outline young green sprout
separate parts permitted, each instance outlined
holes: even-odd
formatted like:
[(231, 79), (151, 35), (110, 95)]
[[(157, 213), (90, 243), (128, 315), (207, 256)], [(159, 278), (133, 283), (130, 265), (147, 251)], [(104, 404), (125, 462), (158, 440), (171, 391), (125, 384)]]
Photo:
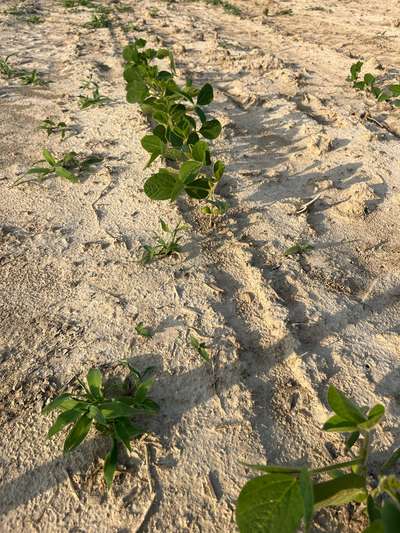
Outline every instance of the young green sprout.
[(50, 439), (67, 427), (68, 433), (64, 443), (64, 453), (70, 452), (79, 446), (85, 439), (92, 427), (111, 440), (111, 449), (105, 458), (104, 467), (104, 478), (107, 489), (111, 487), (118, 462), (118, 448), (123, 447), (131, 451), (131, 439), (140, 437), (144, 432), (134, 421), (137, 416), (152, 415), (158, 411), (158, 405), (148, 397), (154, 381), (146, 377), (151, 369), (146, 369), (142, 375), (129, 362), (123, 362), (130, 372), (124, 381), (119, 380), (109, 383), (103, 383), (103, 377), (100, 370), (93, 368), (89, 370), (85, 383), (78, 380), (79, 387), (77, 391), (73, 391), (62, 394), (49, 403), (42, 412), (45, 416), (55, 411), (61, 412), (47, 433)]
[(107, 28), (111, 26), (111, 22), (107, 16), (105, 12), (101, 12), (97, 14), (93, 14), (91, 20), (84, 24), (84, 27), (91, 29)]
[(66, 132), (68, 131), (68, 127), (66, 123), (61, 121), (57, 123), (53, 120), (50, 118), (45, 118), (47, 119), (43, 120), (39, 126), (39, 129), (46, 131), (48, 137), (53, 134), (59, 133), (61, 135), (61, 139), (64, 140), (65, 138)]
[(18, 72), (11, 65), (9, 60), (9, 58), (16, 54), (10, 54), (4, 58), (0, 57), (0, 73), (5, 77), (9, 79), (16, 76)]
[(28, 71), (24, 71), (19, 74), (19, 76), (23, 85), (27, 85), (42, 86), (48, 85), (52, 82), (46, 81), (41, 78), (40, 75), (36, 69), (35, 69), (30, 72)]
[(393, 84), (383, 87), (379, 87), (376, 82), (377, 82), (376, 77), (370, 73), (366, 73), (361, 80), (360, 75), (362, 69), (363, 63), (361, 60), (351, 65), (350, 70), (350, 75), (348, 79), (352, 84), (353, 88), (361, 91), (363, 90), (371, 94), (376, 98), (378, 102), (388, 102), (396, 107), (400, 107), (400, 99), (395, 99), (400, 97), (400, 84)]
[(210, 362), (210, 355), (206, 347), (206, 343), (198, 341), (194, 336), (190, 336), (190, 341), (191, 345), (205, 362)]
[(165, 238), (155, 234), (156, 243), (153, 245), (142, 245), (143, 251), (140, 261), (142, 264), (147, 265), (155, 260), (174, 255), (179, 255), (181, 251), (180, 241), (184, 238), (182, 234), (189, 228), (186, 224), (178, 223), (173, 229), (160, 218), (160, 223), (162, 231), (166, 234)]
[[(89, 170), (92, 165), (101, 162), (101, 158), (94, 156), (82, 159), (78, 157), (76, 153), (72, 151), (64, 154), (62, 158), (58, 159), (48, 150), (44, 148), (43, 153), (44, 160), (40, 160), (36, 163), (48, 163), (47, 167), (42, 166), (30, 168), (26, 173), (28, 175), (32, 175), (36, 176), (37, 181), (41, 182), (52, 176), (58, 176), (66, 179), (74, 183), (79, 182), (79, 175), (83, 172)], [(15, 185), (19, 185), (33, 180), (25, 180), (21, 179), (16, 181)]]
[(154, 335), (153, 334), (150, 328), (146, 327), (145, 327), (143, 322), (139, 322), (135, 327), (136, 332), (141, 336), (142, 336), (146, 338), (150, 338)]
[(298, 243), (288, 248), (284, 253), (285, 256), (300, 255), (306, 254), (307, 253), (314, 249), (313, 245), (309, 243), (304, 242), (302, 243)]
[[(245, 465), (253, 470), (262, 472), (261, 476), (252, 479), (244, 486), (237, 501), (236, 518), (240, 533), (253, 533), (257, 523), (257, 531), (268, 533), (296, 533), (303, 523), (303, 531), (309, 532), (312, 526), (314, 513), (323, 508), (351, 503), (363, 503), (370, 525), (363, 533), (394, 533), (400, 530), (400, 478), (386, 473), (400, 460), (400, 450), (396, 450), (380, 470), (378, 484), (370, 485), (369, 466), (372, 438), (375, 428), (385, 414), (384, 405), (377, 404), (370, 409), (358, 406), (332, 385), (328, 389), (328, 403), (334, 413), (324, 424), (323, 429), (328, 432), (347, 433), (346, 445), (347, 453), (357, 445), (357, 452), (352, 451), (352, 459), (327, 465), (319, 468), (266, 465)], [(320, 482), (320, 474), (331, 477)]]
[(106, 104), (110, 99), (101, 95), (99, 89), (99, 84), (91, 79), (89, 79), (82, 82), (82, 84), (80, 88), (91, 91), (91, 95), (79, 95), (79, 108), (84, 109), (94, 106), (102, 106)]

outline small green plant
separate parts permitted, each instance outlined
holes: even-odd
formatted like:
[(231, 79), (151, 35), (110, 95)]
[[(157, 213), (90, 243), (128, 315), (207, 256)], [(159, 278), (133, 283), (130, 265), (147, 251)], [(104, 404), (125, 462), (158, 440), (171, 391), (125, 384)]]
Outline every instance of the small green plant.
[(205, 206), (201, 207), (200, 211), (204, 214), (210, 217), (210, 222), (215, 218), (223, 215), (227, 212), (228, 208), (227, 202), (220, 200), (208, 200), (208, 202)]
[(162, 231), (166, 234), (165, 238), (155, 233), (156, 244), (152, 245), (142, 245), (143, 251), (140, 261), (142, 264), (146, 265), (157, 259), (161, 259), (173, 255), (179, 255), (181, 248), (180, 242), (184, 236), (182, 234), (189, 228), (185, 225), (179, 222), (173, 229), (160, 218), (160, 223)]
[(107, 488), (111, 487), (118, 462), (118, 449), (121, 445), (130, 451), (131, 447), (130, 441), (142, 435), (145, 432), (132, 421), (137, 416), (147, 414), (154, 414), (158, 409), (158, 405), (148, 397), (154, 380), (145, 377), (151, 369), (146, 369), (142, 375), (126, 361), (125, 365), (129, 370), (129, 374), (123, 382), (119, 381), (103, 384), (103, 377), (100, 369), (90, 369), (86, 377), (87, 384), (78, 379), (79, 390), (75, 392), (67, 392), (57, 397), (44, 408), (42, 412), (45, 416), (56, 410), (60, 413), (48, 432), (48, 437), (51, 438), (67, 427), (69, 431), (64, 443), (64, 453), (68, 453), (78, 447), (84, 440), (92, 427), (110, 439), (112, 443), (110, 452), (106, 455), (104, 465), (104, 477)]
[(20, 73), (19, 72), (19, 76), (23, 85), (45, 86), (51, 83), (50, 81), (46, 81), (42, 79), (40, 75), (36, 69), (35, 69), (31, 71), (24, 71)]
[(93, 14), (91, 20), (84, 24), (84, 27), (91, 29), (107, 28), (111, 26), (111, 22), (108, 17), (106, 13), (102, 12), (95, 14)]
[(91, 79), (89, 79), (84, 81), (80, 87), (82, 89), (91, 91), (91, 95), (79, 95), (79, 106), (82, 110), (92, 106), (102, 106), (106, 104), (110, 99), (100, 94), (99, 88), (99, 84)]
[(362, 69), (363, 63), (362, 61), (358, 61), (351, 66), (350, 71), (350, 75), (348, 79), (352, 84), (353, 88), (361, 91), (365, 91), (373, 95), (379, 102), (388, 101), (395, 107), (400, 107), (400, 99), (395, 99), (400, 97), (400, 84), (393, 84), (382, 87), (377, 86), (377, 78), (370, 73), (366, 73), (362, 79), (360, 79), (360, 74)]
[(0, 59), (0, 73), (5, 77), (9, 79), (16, 76), (18, 72), (18, 71), (14, 69), (10, 63), (9, 59), (16, 54), (11, 54), (3, 58), (1, 56)]
[(55, 121), (50, 118), (47, 118), (41, 122), (39, 126), (39, 129), (46, 131), (48, 137), (53, 134), (59, 133), (61, 135), (61, 139), (64, 140), (65, 138), (66, 132), (68, 131), (68, 127), (66, 123), (61, 121), (61, 122), (56, 123)]
[[(65, 154), (62, 158), (58, 159), (48, 150), (44, 148), (43, 154), (44, 159), (37, 161), (37, 163), (47, 163), (48, 167), (31, 167), (26, 173), (26, 175), (35, 175), (40, 183), (52, 176), (58, 176), (66, 179), (72, 182), (79, 182), (79, 175), (85, 171), (89, 170), (92, 165), (101, 162), (101, 158), (94, 156), (86, 158), (79, 158), (76, 153), (72, 151)], [(14, 185), (18, 185), (27, 181), (27, 180), (20, 179)]]
[(153, 334), (150, 328), (146, 327), (145, 327), (143, 322), (139, 322), (135, 327), (136, 332), (141, 336), (142, 336), (146, 338), (150, 338), (154, 335)]
[[(150, 155), (148, 167), (159, 157), (174, 162), (176, 168), (162, 168), (148, 178), (144, 185), (144, 191), (152, 200), (175, 200), (183, 193), (194, 199), (214, 199), (215, 189), (222, 177), (225, 167), (223, 162), (219, 160), (212, 162), (209, 143), (201, 138), (211, 140), (215, 139), (221, 134), (221, 123), (216, 119), (208, 118), (203, 108), (211, 103), (214, 97), (212, 86), (208, 83), (197, 89), (189, 79), (182, 87), (175, 82), (175, 64), (172, 52), (164, 48), (157, 50), (149, 48), (145, 49), (146, 41), (142, 39), (137, 39), (123, 50), (123, 56), (126, 62), (124, 77), (127, 83), (127, 102), (140, 104), (143, 112), (150, 117), (156, 125), (153, 129), (152, 134), (144, 136), (141, 142), (143, 147)], [(158, 66), (152, 63), (155, 59), (160, 60), (169, 59), (169, 70), (160, 70)]]
[[(357, 406), (331, 384), (328, 391), (328, 403), (334, 413), (323, 426), (324, 431), (349, 433), (345, 449), (355, 457), (348, 461), (336, 463), (319, 468), (259, 465), (246, 465), (256, 471), (260, 471), (264, 474), (249, 481), (243, 488), (237, 501), (236, 520), (241, 533), (253, 533), (257, 531), (265, 533), (295, 533), (303, 522), (304, 531), (309, 532), (312, 525), (314, 512), (326, 507), (343, 505), (351, 502), (363, 504), (369, 519), (370, 524), (363, 533), (394, 533), (400, 531), (400, 478), (386, 474), (400, 460), (400, 449), (396, 450), (382, 468), (376, 484), (369, 476), (368, 462), (374, 429), (385, 414), (384, 405), (377, 404), (370, 409)], [(331, 476), (329, 480), (319, 481), (320, 474)], [(357, 453), (351, 452), (355, 446), (359, 449)]]
[(150, 7), (149, 12), (150, 17), (154, 18), (158, 16), (159, 14), (159, 10), (156, 8), (151, 8)]
[(40, 24), (44, 22), (44, 19), (38, 15), (30, 15), (25, 19), (26, 21), (27, 22), (31, 24)]
[(303, 242), (305, 243), (298, 243), (288, 248), (284, 253), (285, 256), (300, 255), (302, 255), (309, 252), (314, 249), (314, 246), (309, 243)]
[(194, 337), (195, 336), (190, 336), (190, 341), (191, 345), (205, 362), (210, 362), (210, 355), (208, 351), (204, 342), (201, 342)]
[(80, 6), (85, 7), (93, 8), (96, 5), (91, 1), (93, 0), (63, 0), (63, 6), (67, 8), (72, 8)]

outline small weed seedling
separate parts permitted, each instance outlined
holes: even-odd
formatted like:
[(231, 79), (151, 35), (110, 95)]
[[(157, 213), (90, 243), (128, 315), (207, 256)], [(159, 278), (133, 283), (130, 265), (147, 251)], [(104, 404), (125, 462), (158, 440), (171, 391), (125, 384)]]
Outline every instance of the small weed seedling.
[(57, 123), (50, 118), (46, 118), (46, 119), (42, 121), (39, 127), (39, 129), (46, 131), (48, 138), (51, 134), (55, 134), (58, 133), (61, 135), (61, 139), (64, 140), (65, 138), (66, 132), (68, 131), (68, 127), (66, 123), (64, 122), (59, 122)]
[(131, 451), (130, 441), (142, 435), (144, 431), (131, 421), (139, 415), (154, 414), (158, 409), (158, 405), (148, 396), (154, 380), (146, 378), (147, 370), (142, 375), (128, 363), (124, 363), (129, 368), (129, 374), (125, 381), (103, 384), (102, 372), (98, 369), (90, 369), (87, 375), (86, 383), (78, 380), (80, 390), (60, 395), (51, 402), (41, 412), (46, 415), (57, 409), (60, 413), (48, 432), (48, 437), (51, 438), (67, 427), (69, 431), (64, 443), (64, 453), (68, 453), (78, 447), (84, 440), (92, 427), (110, 439), (112, 443), (110, 452), (106, 455), (104, 465), (104, 477), (107, 488), (111, 487), (118, 462), (118, 449), (120, 445)]
[(9, 79), (15, 77), (18, 73), (18, 71), (13, 68), (10, 63), (9, 58), (16, 54), (10, 54), (4, 58), (0, 58), (0, 73), (5, 77)]
[(190, 336), (190, 341), (191, 345), (205, 362), (210, 362), (210, 355), (206, 347), (206, 343), (198, 341), (194, 336)]
[(99, 84), (91, 79), (82, 82), (81, 89), (93, 91), (91, 95), (79, 95), (79, 108), (84, 109), (94, 106), (102, 106), (110, 100), (106, 97), (100, 94), (99, 89)]
[(162, 231), (166, 234), (165, 238), (155, 234), (156, 243), (153, 245), (143, 245), (142, 247), (144, 251), (140, 259), (140, 262), (145, 265), (150, 263), (157, 259), (161, 259), (173, 255), (179, 255), (181, 251), (180, 242), (184, 236), (181, 234), (189, 228), (185, 225), (180, 223), (173, 229), (160, 218), (160, 223)]
[(44, 19), (38, 15), (32, 15), (26, 18), (26, 22), (30, 23), (31, 24), (40, 24), (44, 22)]
[[(384, 405), (378, 404), (370, 409), (358, 407), (332, 385), (328, 391), (328, 403), (335, 414), (327, 420), (322, 428), (327, 432), (349, 433), (346, 443), (346, 449), (354, 458), (348, 461), (336, 463), (319, 468), (259, 465), (246, 465), (251, 468), (264, 474), (247, 482), (239, 496), (236, 509), (236, 520), (241, 533), (253, 533), (257, 531), (268, 533), (293, 533), (298, 532), (302, 521), (305, 533), (311, 530), (314, 512), (326, 507), (343, 505), (351, 503), (363, 503), (370, 523), (363, 533), (394, 533), (400, 531), (400, 479), (394, 475), (386, 475), (400, 459), (400, 449), (396, 450), (388, 461), (384, 464), (376, 481), (369, 476), (369, 456), (374, 429), (385, 414)], [(320, 473), (328, 476), (332, 479), (319, 481)], [(357, 453), (351, 451), (356, 445)]]
[(213, 219), (223, 215), (227, 212), (228, 208), (227, 202), (219, 200), (208, 200), (208, 203), (200, 209), (201, 212), (209, 217), (210, 222), (210, 226), (211, 226)]
[(100, 13), (96, 14), (93, 14), (92, 19), (88, 22), (84, 24), (84, 27), (91, 29), (108, 28), (111, 26), (111, 22), (108, 17), (106, 13)]
[[(37, 181), (41, 182), (53, 175), (61, 177), (75, 183), (79, 181), (79, 175), (85, 171), (89, 170), (92, 165), (101, 162), (101, 158), (94, 156), (82, 159), (78, 157), (75, 152), (68, 152), (60, 159), (56, 159), (54, 155), (50, 153), (47, 149), (43, 149), (43, 155), (44, 159), (37, 162), (38, 163), (42, 163), (47, 162), (48, 166), (46, 167), (32, 167), (25, 173), (28, 175), (34, 175), (37, 177)], [(21, 180), (16, 181), (15, 186), (32, 180)]]
[(51, 82), (50, 81), (46, 81), (42, 79), (36, 69), (34, 69), (34, 70), (30, 72), (28, 71), (24, 71), (19, 74), (19, 76), (23, 85), (45, 86), (50, 84)]
[(309, 252), (314, 249), (314, 246), (308, 243), (298, 243), (288, 248), (284, 253), (285, 256), (302, 255)]
[(63, 6), (66, 8), (72, 8), (80, 6), (85, 7), (92, 8), (96, 7), (95, 6), (92, 1), (93, 0), (63, 0)]
[(350, 75), (348, 79), (352, 84), (353, 88), (362, 91), (362, 90), (370, 93), (380, 102), (387, 101), (396, 107), (400, 107), (400, 99), (395, 99), (400, 97), (400, 84), (394, 84), (386, 86), (382, 88), (376, 84), (376, 77), (370, 73), (366, 73), (362, 79), (360, 79), (360, 75), (363, 64), (363, 61), (358, 61), (351, 66), (350, 71)]
[[(222, 161), (212, 161), (208, 140), (216, 139), (221, 133), (221, 123), (216, 119), (207, 117), (204, 107), (210, 104), (214, 98), (213, 87), (207, 83), (197, 89), (190, 80), (180, 87), (174, 79), (176, 75), (174, 58), (170, 50), (164, 48), (157, 50), (146, 47), (146, 40), (137, 39), (123, 50), (123, 56), (126, 62), (124, 77), (127, 83), (127, 102), (140, 104), (143, 112), (150, 117), (155, 124), (152, 134), (144, 136), (141, 141), (144, 150), (148, 152), (150, 157), (147, 166), (151, 166), (158, 157), (174, 162), (176, 168), (162, 168), (148, 178), (144, 185), (144, 191), (152, 200), (175, 200), (183, 193), (194, 199), (214, 199), (215, 189), (222, 177), (225, 167)], [(152, 61), (168, 59), (168, 70), (161, 69)]]
[(139, 322), (135, 327), (136, 332), (141, 336), (146, 338), (150, 338), (154, 335), (153, 334), (150, 328), (146, 327), (145, 327), (143, 322)]

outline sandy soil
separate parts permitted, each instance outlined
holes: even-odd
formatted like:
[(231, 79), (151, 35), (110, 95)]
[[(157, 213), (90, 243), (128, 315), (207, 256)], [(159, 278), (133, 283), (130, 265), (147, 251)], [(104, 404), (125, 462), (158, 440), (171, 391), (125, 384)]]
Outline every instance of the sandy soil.
[[(235, 2), (243, 9), (241, 18), (200, 2), (124, 1), (134, 7), (133, 13), (114, 12), (110, 29), (89, 30), (81, 26), (92, 17), (87, 9), (66, 10), (55, 0), (24, 2), (46, 18), (42, 24), (32, 25), (5, 11), (16, 3), (4, 0), (0, 17), (0, 56), (15, 52), (14, 63), (19, 68), (36, 68), (53, 83), (46, 87), (24, 87), (16, 80), (0, 80), (0, 364), (1, 374), (0, 531), (81, 532), (234, 532), (234, 503), (249, 474), (239, 461), (323, 464), (344, 454), (340, 438), (322, 433), (328, 383), (333, 383), (362, 404), (385, 403), (387, 415), (375, 443), (374, 460), (380, 462), (384, 450), (399, 441), (400, 258), (400, 112), (354, 92), (345, 80), (354, 58), (364, 59), (369, 69), (390, 80), (400, 80), (398, 1), (299, 0), (282, 2)], [(219, 192), (231, 205), (229, 213), (210, 230), (193, 205), (181, 200), (177, 205), (152, 203), (143, 192), (145, 155), (139, 141), (149, 128), (137, 106), (125, 103), (120, 50), (137, 35), (175, 50), (179, 74), (201, 83), (210, 80), (217, 89), (213, 111), (226, 128), (215, 150), (229, 165)], [(153, 434), (137, 446), (105, 498), (100, 459), (107, 443), (93, 435), (83, 447), (66, 458), (62, 456), (62, 436), (49, 442), (45, 436), (51, 420), (40, 415), (41, 408), (68, 381), (96, 365), (104, 370), (125, 357), (132, 357), (139, 368), (156, 365), (155, 399), (161, 403), (161, 413), (148, 423)], [(103, 156), (103, 162), (78, 186), (55, 178), (44, 183), (10, 187), (40, 156), (44, 146), (59, 154), (70, 150)], [(181, 260), (165, 260), (144, 268), (136, 262), (139, 244), (149, 242), (161, 216), (173, 224), (183, 218), (190, 226)], [(315, 532), (357, 531), (363, 520), (347, 508), (317, 516)], [(111, 102), (103, 108), (78, 109), (79, 83), (91, 73)], [(71, 124), (77, 132), (63, 142), (37, 129), (40, 121), (50, 115)], [(206, 366), (187, 344), (190, 330), (209, 345), (214, 364)], [(314, 251), (302, 257), (284, 257), (284, 250), (301, 240), (314, 244)], [(138, 337), (133, 328), (139, 319), (157, 332), (150, 341)], [(317, 192), (321, 196), (307, 213), (295, 212)], [(292, 9), (292, 15), (278, 15), (282, 9)]]

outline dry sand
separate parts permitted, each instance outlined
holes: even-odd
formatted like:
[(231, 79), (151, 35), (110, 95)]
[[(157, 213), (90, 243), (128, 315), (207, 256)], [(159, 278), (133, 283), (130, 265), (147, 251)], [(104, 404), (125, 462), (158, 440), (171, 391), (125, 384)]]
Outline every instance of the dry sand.
[[(112, 29), (89, 30), (81, 26), (92, 17), (88, 9), (65, 10), (57, 0), (24, 1), (46, 17), (43, 24), (33, 25), (5, 12), (16, 3), (6, 0), (0, 4), (0, 56), (15, 52), (14, 63), (19, 68), (36, 68), (53, 83), (46, 87), (24, 87), (16, 80), (0, 80), (0, 366), (1, 373), (0, 530), (6, 532), (234, 532), (234, 503), (249, 474), (239, 461), (324, 464), (334, 457), (345, 458), (341, 438), (320, 431), (327, 414), (326, 391), (330, 382), (362, 404), (384, 403), (388, 413), (375, 441), (374, 461), (379, 462), (385, 449), (393, 449), (399, 439), (400, 259), (400, 112), (354, 91), (345, 80), (351, 64), (360, 57), (371, 71), (399, 82), (400, 23), (397, 0), (300, 0), (281, 2), (235, 2), (244, 10), (241, 18), (200, 2), (126, 1), (135, 11), (114, 14)], [(215, 151), (228, 165), (219, 193), (230, 202), (230, 212), (211, 229), (185, 199), (174, 205), (150, 202), (143, 192), (145, 155), (139, 141), (149, 128), (137, 106), (126, 104), (122, 79), (121, 49), (134, 35), (175, 49), (179, 75), (192, 77), (196, 83), (211, 81), (217, 90), (213, 111), (226, 127)], [(96, 365), (104, 370), (127, 356), (140, 368), (156, 365), (155, 399), (161, 403), (161, 413), (148, 423), (153, 435), (137, 445), (106, 499), (101, 472), (105, 441), (95, 436), (69, 457), (62, 457), (62, 435), (49, 442), (45, 436), (51, 420), (40, 415), (41, 407), (67, 382)], [(40, 155), (44, 146), (59, 154), (68, 150), (103, 156), (103, 163), (78, 186), (58, 179), (9, 188)], [(158, 229), (159, 215), (173, 224), (183, 218), (190, 226), (181, 260), (165, 260), (143, 268), (136, 261), (140, 244), (151, 241), (150, 232)], [(350, 508), (320, 513), (315, 522), (315, 532), (358, 531), (362, 521), (357, 510), (350, 526)], [(91, 73), (112, 102), (103, 108), (78, 109), (79, 83)], [(41, 120), (51, 115), (76, 127), (76, 133), (63, 142), (37, 129)], [(187, 344), (189, 330), (208, 344), (214, 362), (207, 367)], [(303, 257), (284, 257), (284, 250), (301, 240), (312, 243), (316, 249)], [(140, 319), (156, 331), (151, 341), (138, 337), (133, 328)], [(296, 210), (318, 192), (321, 196), (308, 213), (296, 214)], [(293, 15), (276, 15), (283, 9), (292, 9)], [(365, 112), (386, 128), (365, 119)]]

